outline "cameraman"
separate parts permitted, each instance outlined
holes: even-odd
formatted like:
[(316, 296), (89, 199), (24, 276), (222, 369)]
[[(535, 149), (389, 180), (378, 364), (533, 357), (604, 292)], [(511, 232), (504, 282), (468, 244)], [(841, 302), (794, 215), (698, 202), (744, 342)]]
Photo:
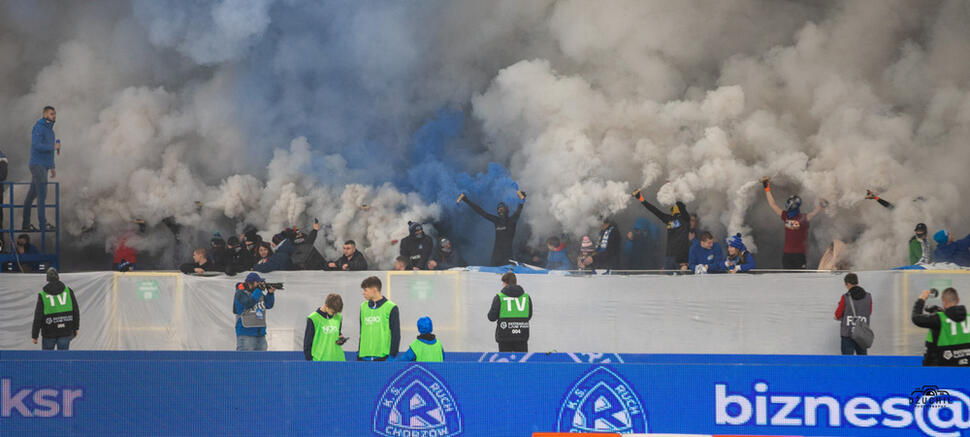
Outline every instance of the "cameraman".
[(233, 311), (236, 315), (237, 321), (235, 329), (237, 337), (237, 351), (263, 351), (267, 350), (266, 333), (266, 310), (273, 308), (275, 301), (275, 288), (266, 284), (265, 280), (256, 273), (251, 273), (246, 276), (245, 282), (237, 284), (234, 300)]
[(965, 306), (959, 304), (959, 298), (956, 290), (951, 287), (944, 290), (941, 296), (943, 306), (942, 311), (937, 307), (928, 308), (929, 314), (923, 314), (925, 303), (932, 290), (924, 290), (913, 306), (912, 320), (915, 325), (929, 329), (926, 340), (926, 349), (923, 362), (923, 366), (970, 366), (970, 324), (967, 320), (967, 312)]

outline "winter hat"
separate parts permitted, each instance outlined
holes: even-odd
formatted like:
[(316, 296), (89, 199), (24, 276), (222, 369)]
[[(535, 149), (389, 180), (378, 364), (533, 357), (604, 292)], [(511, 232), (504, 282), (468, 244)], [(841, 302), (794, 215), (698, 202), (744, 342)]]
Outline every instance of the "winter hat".
[(786, 210), (788, 218), (794, 218), (798, 216), (800, 212), (800, 208), (802, 201), (800, 197), (796, 195), (791, 195), (786, 201)]
[(933, 237), (934, 241), (936, 241), (938, 245), (945, 245), (948, 241), (948, 232), (945, 230), (939, 230), (939, 231), (935, 233)]
[(737, 233), (737, 234), (728, 239), (728, 243), (729, 247), (733, 247), (741, 251), (746, 251), (746, 247), (743, 242), (741, 237), (741, 233)]
[(235, 246), (239, 244), (240, 243), (239, 238), (235, 236), (232, 236), (228, 238), (227, 243), (230, 246)]
[(593, 248), (593, 244), (589, 236), (584, 236), (582, 239), (581, 246), (581, 250), (586, 251), (591, 251)]
[(423, 228), (421, 224), (417, 222), (408, 221), (409, 234), (413, 234), (419, 229), (423, 230)]
[(46, 278), (48, 282), (54, 282), (59, 281), (59, 275), (56, 269), (52, 267), (46, 271)]
[(917, 224), (914, 231), (917, 232), (927, 233), (927, 226), (924, 224), (926, 223), (921, 223)]
[(433, 332), (433, 326), (432, 321), (429, 317), (425, 316), (418, 319), (417, 323), (417, 327), (420, 334), (427, 334)]
[[(442, 252), (449, 253), (452, 251), (452, 247), (450, 245), (450, 241), (446, 238), (441, 238), (440, 241), (440, 249)], [(446, 243), (450, 246), (446, 248), (445, 245)]]
[(225, 246), (225, 241), (222, 237), (220, 233), (221, 232), (216, 231), (210, 240), (210, 244), (214, 247), (218, 247)]
[(259, 273), (252, 272), (247, 275), (245, 279), (245, 282), (249, 283), (254, 282), (261, 282), (264, 280), (257, 274)]
[(498, 202), (496, 208), (497, 209), (504, 208), (508, 209), (507, 205), (503, 202)]

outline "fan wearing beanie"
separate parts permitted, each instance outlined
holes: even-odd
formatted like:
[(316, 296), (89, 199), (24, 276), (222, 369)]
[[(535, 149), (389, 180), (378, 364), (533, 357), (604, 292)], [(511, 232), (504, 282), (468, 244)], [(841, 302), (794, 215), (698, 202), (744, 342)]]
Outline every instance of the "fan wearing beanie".
[(755, 268), (755, 261), (753, 256), (747, 249), (742, 240), (742, 234), (738, 233), (727, 240), (728, 246), (728, 255), (724, 263), (725, 269), (730, 273), (747, 272)]
[(437, 362), (443, 362), (443, 348), (440, 342), (433, 333), (433, 325), (430, 317), (425, 316), (418, 319), (417, 323), (417, 327), (419, 334), (416, 339), (411, 344), (408, 350), (396, 358), (397, 361)]
[(970, 235), (958, 240), (954, 240), (953, 234), (944, 229), (939, 231), (934, 234), (933, 239), (937, 243), (937, 247), (933, 254), (933, 258), (935, 262), (952, 263), (962, 266), (970, 266)]

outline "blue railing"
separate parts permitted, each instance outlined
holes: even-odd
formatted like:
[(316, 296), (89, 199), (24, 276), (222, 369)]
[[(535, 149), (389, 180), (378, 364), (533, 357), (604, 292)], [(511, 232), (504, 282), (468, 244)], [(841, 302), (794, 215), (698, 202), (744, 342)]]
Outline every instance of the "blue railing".
[[(0, 190), (0, 209), (5, 214), (0, 214), (0, 218), (6, 217), (6, 220), (0, 220), (0, 234), (6, 236), (9, 242), (9, 251), (5, 246), (4, 253), (0, 253), (0, 266), (4, 266), (10, 263), (15, 263), (25, 271), (31, 271), (36, 265), (45, 264), (60, 269), (59, 260), (60, 251), (59, 240), (60, 223), (59, 204), (59, 182), (48, 182), (48, 195), (45, 207), (45, 212), (53, 208), (54, 214), (53, 222), (55, 229), (49, 232), (45, 226), (38, 224), (41, 229), (30, 231), (16, 228), (15, 224), (18, 210), (22, 210), (26, 206), (22, 203), (16, 203), (16, 187), (21, 186), (30, 186), (29, 182), (0, 182), (3, 190)], [(40, 233), (40, 242), (36, 245), (39, 253), (29, 254), (17, 254), (15, 244), (16, 236), (20, 234), (31, 234)], [(48, 234), (53, 234), (53, 251), (49, 251), (47, 243)], [(50, 186), (53, 186), (53, 202), (50, 202)], [(52, 222), (48, 218), (48, 223)], [(21, 224), (22, 229), (25, 224)]]

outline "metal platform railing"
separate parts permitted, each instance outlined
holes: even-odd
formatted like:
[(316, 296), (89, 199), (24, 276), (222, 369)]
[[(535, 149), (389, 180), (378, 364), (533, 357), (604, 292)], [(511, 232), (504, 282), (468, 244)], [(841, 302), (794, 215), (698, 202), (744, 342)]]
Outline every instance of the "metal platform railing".
[[(53, 222), (54, 230), (49, 230), (38, 222), (39, 229), (28, 231), (23, 229), (25, 223), (21, 223), (21, 229), (16, 229), (15, 224), (18, 210), (22, 211), (25, 205), (16, 201), (16, 187), (29, 186), (30, 182), (0, 182), (0, 234), (2, 239), (8, 239), (9, 244), (5, 244), (0, 255), (0, 265), (3, 274), (10, 271), (36, 271), (45, 266), (51, 266), (60, 270), (59, 259), (60, 252), (59, 237), (60, 228), (59, 199), (59, 182), (47, 182), (48, 190), (47, 201), (44, 207), (45, 213), (53, 209), (54, 215), (52, 220), (48, 217), (48, 224)], [(21, 234), (41, 234), (37, 253), (17, 253), (16, 246), (16, 237)], [(53, 238), (53, 250), (48, 250), (48, 238)], [(9, 269), (12, 265), (16, 270)]]

